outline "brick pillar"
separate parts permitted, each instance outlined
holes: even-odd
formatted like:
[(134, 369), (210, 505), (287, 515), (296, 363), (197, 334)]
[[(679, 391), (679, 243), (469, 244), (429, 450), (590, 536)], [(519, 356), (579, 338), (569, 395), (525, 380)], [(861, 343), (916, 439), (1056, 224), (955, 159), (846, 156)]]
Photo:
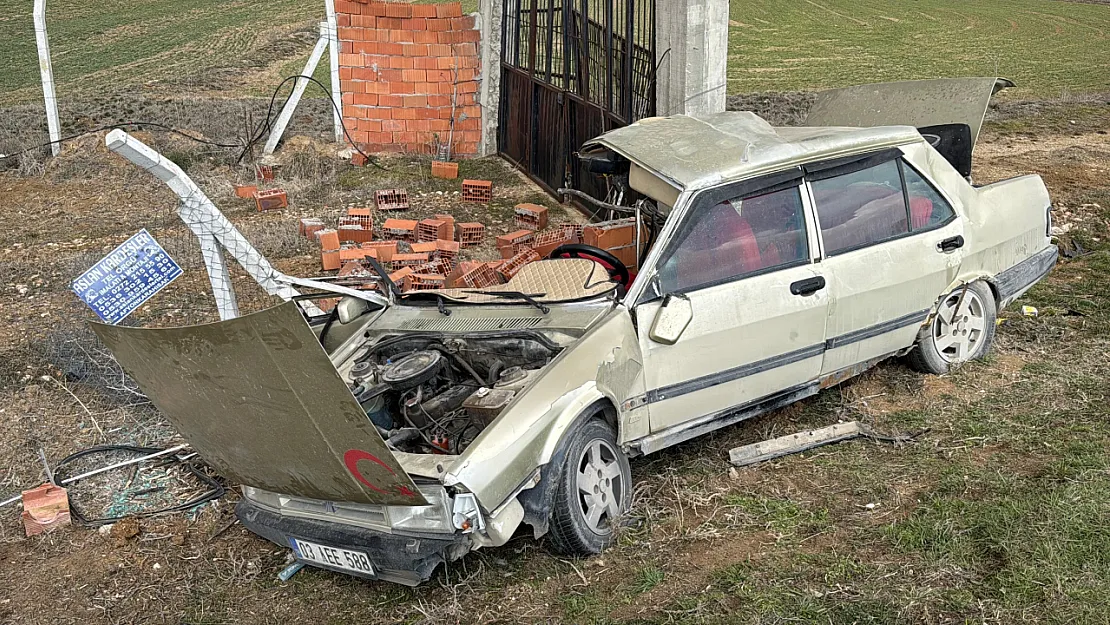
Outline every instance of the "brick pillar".
[(475, 156), (481, 136), (481, 109), (477, 102), (479, 66), (478, 45), (480, 36), (472, 16), (462, 16), (459, 2), (426, 5), (391, 2), (336, 0), (338, 35), (340, 43), (340, 76), (344, 122), (353, 139), (365, 151), (431, 153), (436, 143), (452, 144), (452, 156)]

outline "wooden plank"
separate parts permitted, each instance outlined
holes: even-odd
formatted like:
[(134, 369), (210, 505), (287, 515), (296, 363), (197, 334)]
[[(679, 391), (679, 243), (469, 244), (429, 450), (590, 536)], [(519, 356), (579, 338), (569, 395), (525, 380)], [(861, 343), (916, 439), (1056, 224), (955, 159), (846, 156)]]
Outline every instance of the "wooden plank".
[(859, 422), (852, 421), (780, 437), (731, 449), (729, 453), (731, 463), (736, 466), (745, 466), (804, 451), (821, 446), (855, 438), (863, 435)]

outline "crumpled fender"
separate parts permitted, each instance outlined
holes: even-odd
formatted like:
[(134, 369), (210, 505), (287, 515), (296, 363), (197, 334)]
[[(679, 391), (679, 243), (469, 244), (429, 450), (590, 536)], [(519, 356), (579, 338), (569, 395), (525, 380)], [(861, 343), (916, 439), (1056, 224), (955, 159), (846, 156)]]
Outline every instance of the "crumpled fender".
[[(517, 396), (505, 410), (471, 445), (444, 477), (445, 486), (460, 486), (475, 495), (483, 508), (491, 512), (524, 487), (533, 487), (536, 468), (550, 464), (560, 444), (578, 420), (593, 415), (595, 406), (608, 405), (614, 415), (625, 398), (643, 393), (642, 358), (628, 309), (617, 305), (582, 336), (576, 343), (568, 347), (549, 364), (533, 384)], [(642, 415), (630, 411), (617, 417), (618, 442), (641, 435), (640, 427), (647, 428), (646, 410), (639, 409)]]

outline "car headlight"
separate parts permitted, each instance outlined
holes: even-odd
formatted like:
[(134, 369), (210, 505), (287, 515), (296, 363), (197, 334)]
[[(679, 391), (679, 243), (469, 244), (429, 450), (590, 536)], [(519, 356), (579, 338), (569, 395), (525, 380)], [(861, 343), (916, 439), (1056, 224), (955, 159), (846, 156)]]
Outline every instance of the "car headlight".
[(450, 504), (444, 488), (438, 485), (417, 485), (420, 492), (430, 504), (426, 506), (387, 506), (387, 512), (390, 526), (395, 529), (403, 529), (436, 532), (454, 533), (455, 529), (452, 525)]
[(242, 490), (244, 497), (253, 502), (266, 507), (280, 510), (281, 506), (280, 495), (272, 492), (250, 486), (243, 485)]

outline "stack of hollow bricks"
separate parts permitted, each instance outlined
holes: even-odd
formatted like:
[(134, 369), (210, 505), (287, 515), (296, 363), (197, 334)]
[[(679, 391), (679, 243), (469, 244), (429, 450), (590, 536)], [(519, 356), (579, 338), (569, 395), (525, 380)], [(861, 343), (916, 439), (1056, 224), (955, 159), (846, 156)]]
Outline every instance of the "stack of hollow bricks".
[(481, 111), (477, 101), (480, 34), (472, 16), (463, 17), (459, 1), (439, 4), (336, 0), (338, 35), (340, 42), (340, 76), (344, 121), (353, 140), (367, 152), (428, 152), (437, 139), (444, 144), (451, 134), (453, 153), (462, 156), (476, 155), (481, 131)]

